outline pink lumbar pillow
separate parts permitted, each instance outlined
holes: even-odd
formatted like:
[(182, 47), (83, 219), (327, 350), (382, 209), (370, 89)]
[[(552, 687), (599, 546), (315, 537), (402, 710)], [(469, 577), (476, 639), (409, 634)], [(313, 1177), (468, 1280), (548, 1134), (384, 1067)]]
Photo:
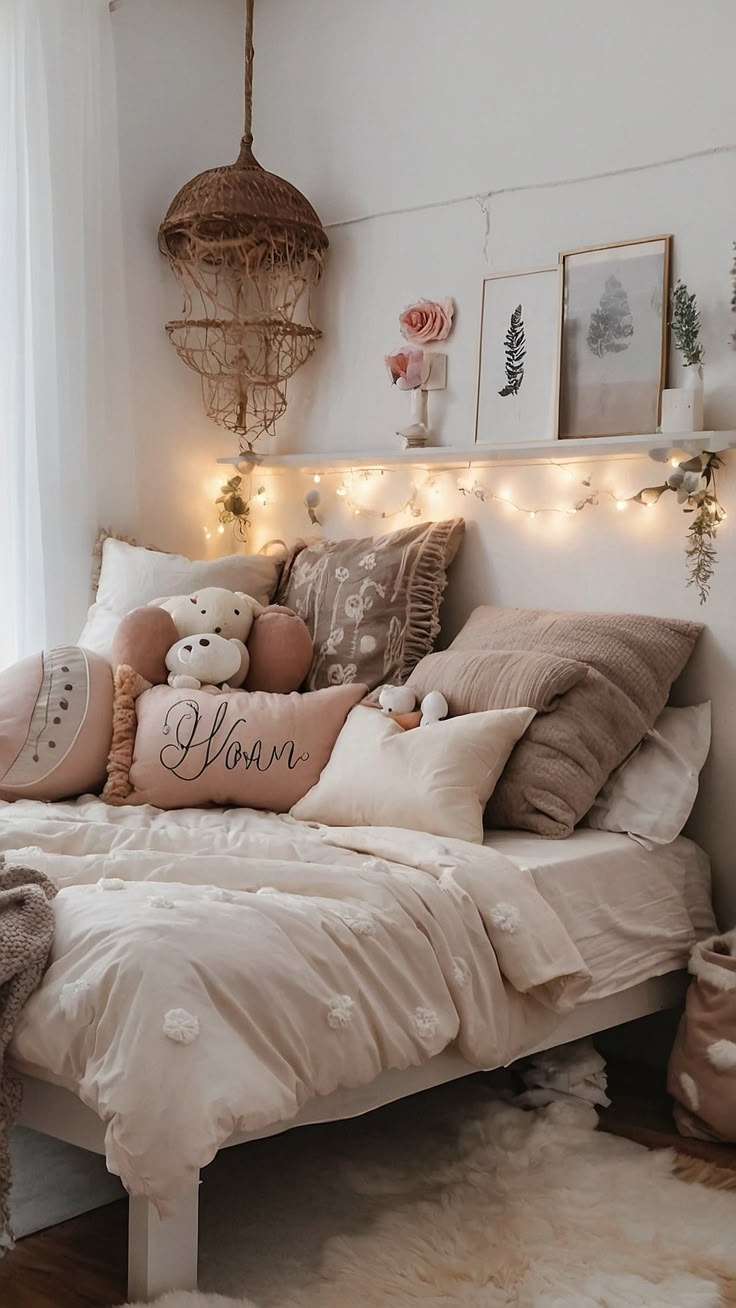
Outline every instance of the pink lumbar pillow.
[(113, 686), (112, 672), (106, 659), (74, 645), (36, 654), (0, 672), (0, 800), (28, 798), (52, 801), (101, 790), (112, 736)]
[(313, 641), (306, 624), (288, 607), (272, 604), (256, 618), (248, 640), (250, 663), (245, 689), (251, 691), (264, 691), (283, 694), (299, 689), (307, 677), (313, 656)]
[(203, 806), (209, 804), (242, 806), (285, 812), (317, 783), (350, 709), (366, 695), (365, 686), (353, 684), (332, 687), (303, 695), (237, 691), (216, 695), (199, 690), (183, 690), (165, 686), (149, 687), (132, 669), (120, 668), (116, 674), (115, 729), (103, 799), (115, 804), (149, 804), (166, 809)]

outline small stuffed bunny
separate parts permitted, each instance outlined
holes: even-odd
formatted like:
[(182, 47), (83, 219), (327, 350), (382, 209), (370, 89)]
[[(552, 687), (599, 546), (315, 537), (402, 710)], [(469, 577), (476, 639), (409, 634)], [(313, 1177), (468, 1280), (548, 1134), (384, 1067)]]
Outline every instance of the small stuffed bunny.
[(412, 713), (416, 706), (416, 696), (413, 690), (407, 686), (384, 685), (380, 690), (378, 700), (381, 710), (388, 715), (394, 716)]
[(410, 729), (418, 725), (422, 726), (441, 721), (448, 716), (449, 710), (445, 697), (439, 691), (431, 691), (421, 700), (420, 711), (416, 711), (416, 696), (414, 690), (409, 686), (384, 685), (380, 690), (378, 697), (378, 703), (383, 713), (393, 717), (403, 729)]
[(247, 661), (247, 651), (239, 640), (212, 634), (185, 637), (173, 644), (166, 657), (166, 665), (169, 670), (168, 682), (170, 686), (182, 689), (201, 689), (216, 694), (219, 689), (228, 690), (241, 683), (237, 680), (242, 671), (243, 655)]
[(447, 718), (449, 711), (449, 706), (444, 696), (438, 691), (429, 691), (421, 701), (421, 726), (429, 725)]

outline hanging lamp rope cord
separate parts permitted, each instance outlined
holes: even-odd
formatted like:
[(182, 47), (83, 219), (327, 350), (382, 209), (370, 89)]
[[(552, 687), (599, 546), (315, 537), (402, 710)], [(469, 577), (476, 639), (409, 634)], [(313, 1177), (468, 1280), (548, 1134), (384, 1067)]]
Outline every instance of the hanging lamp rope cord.
[(248, 145), (252, 145), (253, 140), (252, 125), (253, 79), (254, 50), (253, 37), (254, 15), (254, 6), (255, 0), (246, 0), (245, 51), (245, 82), (244, 86), (245, 104), (244, 136)]

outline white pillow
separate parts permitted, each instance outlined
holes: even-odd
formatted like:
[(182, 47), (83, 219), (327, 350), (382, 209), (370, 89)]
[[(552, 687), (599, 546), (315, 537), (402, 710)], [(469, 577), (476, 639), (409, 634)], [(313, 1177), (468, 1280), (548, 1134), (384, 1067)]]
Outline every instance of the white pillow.
[(264, 555), (233, 555), (206, 561), (193, 561), (183, 556), (138, 547), (108, 536), (103, 543), (101, 569), (96, 599), (90, 608), (78, 644), (110, 660), (113, 637), (121, 619), (125, 614), (161, 596), (187, 594), (205, 586), (217, 586), (245, 592), (264, 605), (271, 603), (279, 578), (281, 561)]
[(483, 811), (513, 748), (535, 715), (532, 708), (517, 708), (474, 713), (405, 731), (389, 716), (365, 705), (353, 708), (338, 737), (330, 759), (317, 784), (290, 810), (295, 818), (337, 826), (392, 826), (478, 843), (483, 841)]
[(594, 828), (623, 833), (656, 844), (668, 844), (680, 834), (690, 814), (697, 794), (699, 773), (709, 752), (711, 733), (711, 704), (707, 702), (696, 706), (665, 708), (635, 754), (622, 764), (610, 777), (596, 799), (587, 819), (587, 824)]

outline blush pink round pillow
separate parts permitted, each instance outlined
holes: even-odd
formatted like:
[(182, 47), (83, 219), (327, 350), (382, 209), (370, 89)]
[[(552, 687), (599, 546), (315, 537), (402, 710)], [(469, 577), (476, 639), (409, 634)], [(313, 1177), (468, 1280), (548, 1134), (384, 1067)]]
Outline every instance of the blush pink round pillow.
[(28, 798), (51, 801), (99, 791), (104, 784), (112, 731), (113, 680), (111, 668), (104, 658), (73, 645), (34, 655), (0, 672), (0, 800)]
[(278, 605), (271, 605), (255, 620), (247, 644), (250, 660), (249, 672), (244, 686), (244, 690), (286, 694), (299, 689), (306, 679), (313, 658), (313, 641), (306, 624), (291, 609)]
[(179, 634), (173, 618), (169, 612), (155, 605), (150, 605), (132, 610), (122, 618), (112, 642), (112, 668), (122, 665), (130, 666), (152, 684), (165, 684), (169, 676), (165, 660), (170, 649), (179, 640)]

